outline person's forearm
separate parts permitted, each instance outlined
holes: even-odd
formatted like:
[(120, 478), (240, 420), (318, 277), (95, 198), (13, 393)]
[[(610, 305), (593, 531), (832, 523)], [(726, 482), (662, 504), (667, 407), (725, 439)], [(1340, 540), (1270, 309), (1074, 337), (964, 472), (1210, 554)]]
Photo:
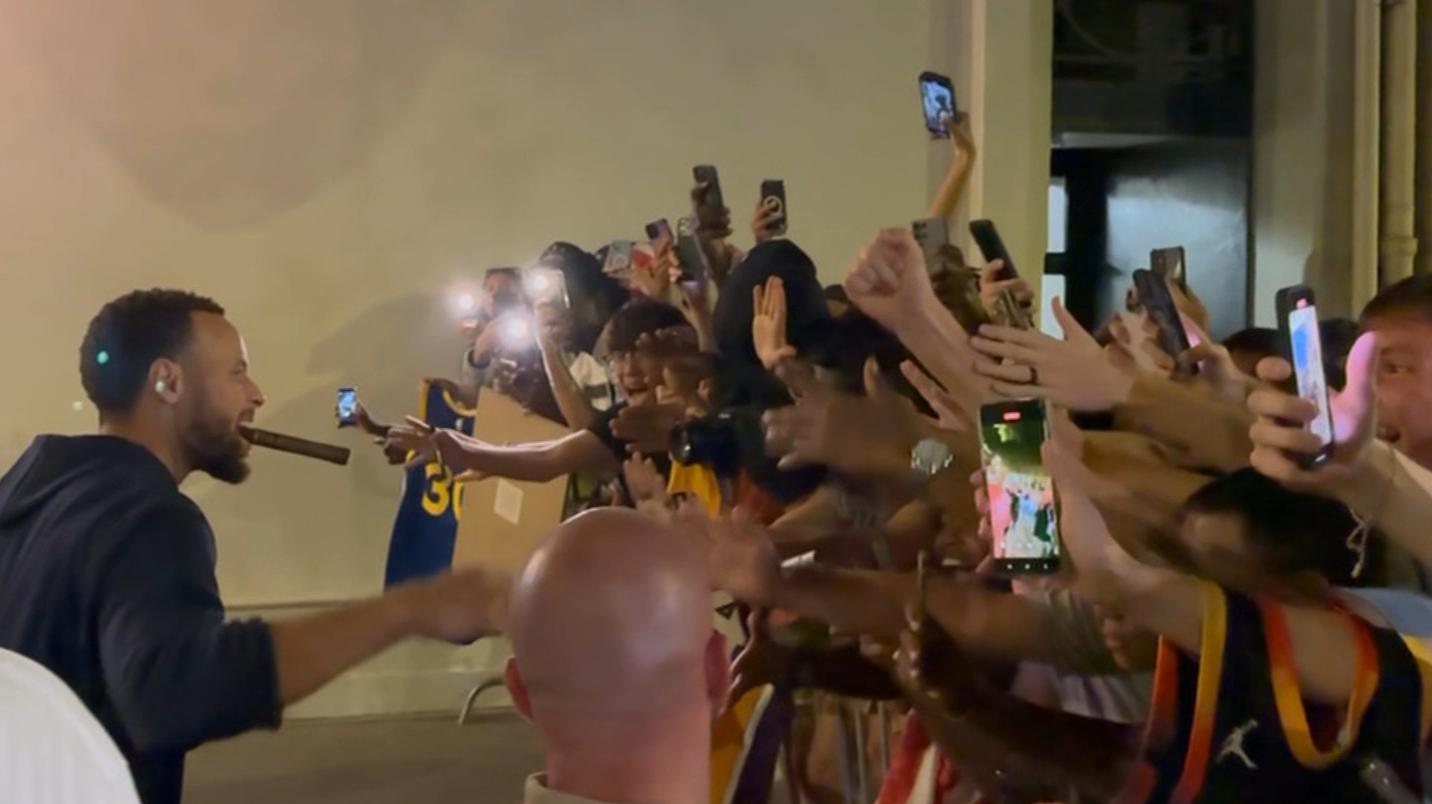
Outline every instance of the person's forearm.
[[(1043, 615), (1035, 601), (986, 586), (981, 579), (942, 575), (928, 580), (926, 607), (930, 615), (960, 648), (977, 658), (996, 661), (1053, 661), (1056, 641), (1048, 631), (1049, 618)], [(914, 574), (836, 568), (814, 565), (786, 568), (782, 585), (769, 604), (827, 624), (839, 631), (894, 638), (906, 626), (905, 607), (916, 595)]]
[(913, 595), (913, 579), (899, 574), (859, 570), (846, 570), (814, 565), (787, 567), (783, 573), (783, 581), (770, 600), (757, 603), (794, 612), (805, 618), (825, 623), (842, 632), (887, 637), (896, 636), (905, 625), (903, 607), (907, 594)]
[(1237, 405), (1166, 378), (1142, 372), (1135, 381), (1126, 400), (1113, 409), (1117, 429), (1138, 432), (1157, 439), (1175, 449), (1183, 465), (1230, 471), (1247, 466), (1252, 447), (1248, 432), (1254, 418), (1245, 406)]
[(962, 196), (973, 166), (973, 158), (967, 154), (961, 153), (955, 156), (950, 168), (931, 202), (927, 217), (947, 219), (953, 214)]
[(1138, 732), (1127, 725), (1077, 716), (1031, 704), (1001, 693), (984, 695), (957, 714), (951, 714), (926, 699), (916, 699), (915, 708), (928, 733), (955, 766), (972, 777), (987, 796), (1003, 796), (1011, 785), (1025, 789), (1029, 786), (1074, 787), (1103, 801), (1112, 798), (1123, 788), (1137, 758)]
[(1084, 463), (1097, 475), (1110, 481), (1113, 488), (1107, 493), (1094, 493), (1093, 498), (1102, 510), (1113, 510), (1133, 518), (1149, 528), (1159, 532), (1166, 532), (1177, 525), (1180, 510), (1187, 498), (1209, 481), (1207, 476), (1168, 465), (1162, 457), (1137, 442), (1145, 440), (1136, 434), (1119, 432), (1093, 432), (1086, 434), (1083, 455)]
[(1211, 597), (1221, 593), (1209, 582), (1175, 571), (1144, 565), (1125, 555), (1115, 561), (1116, 568), (1081, 573), (1078, 590), (1081, 595), (1091, 602), (1101, 605), (1142, 629), (1169, 640), (1181, 650), (1195, 656), (1201, 653), (1205, 608)]
[(1432, 533), (1427, 526), (1432, 520), (1432, 473), (1385, 442), (1376, 440), (1369, 449), (1366, 457), (1349, 482), (1338, 485), (1334, 490), (1338, 499), (1385, 535), (1387, 539), (1416, 558), (1423, 567), (1432, 570)]
[(988, 382), (973, 372), (974, 355), (967, 345), (968, 336), (953, 315), (936, 303), (933, 309), (922, 310), (921, 314), (899, 324), (895, 333), (901, 342), (930, 374), (937, 381), (953, 396), (972, 425), (978, 422), (978, 408), (986, 400), (981, 389), (988, 388)]
[(300, 618), (270, 623), (281, 700), (287, 706), (311, 694), (341, 673), (413, 633), (413, 614), (402, 592), (398, 592), (347, 605), (328, 611)]
[(526, 482), (547, 482), (572, 472), (600, 468), (584, 465), (565, 465), (559, 454), (561, 439), (557, 440), (507, 446), (489, 444), (472, 439), (465, 439), (462, 453), (448, 462), (455, 474), (465, 471)]
[(595, 417), (595, 413), (582, 388), (575, 380), (556, 347), (543, 340), (541, 346), (544, 368), (557, 406), (569, 429), (574, 431), (587, 429)]

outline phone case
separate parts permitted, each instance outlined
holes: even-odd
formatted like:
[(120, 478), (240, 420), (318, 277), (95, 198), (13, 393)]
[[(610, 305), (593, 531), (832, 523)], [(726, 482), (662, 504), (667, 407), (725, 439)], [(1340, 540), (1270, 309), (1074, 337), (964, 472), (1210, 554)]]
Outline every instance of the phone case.
[(697, 183), (704, 183), (708, 185), (704, 200), (707, 205), (715, 207), (723, 207), (724, 205), (717, 169), (711, 165), (698, 165), (693, 168), (693, 177)]
[[(1165, 280), (1147, 269), (1141, 269), (1134, 272), (1134, 282), (1139, 298), (1148, 314), (1158, 328), (1160, 347), (1170, 356), (1177, 359), (1191, 347), (1182, 321)], [(1180, 371), (1191, 372), (1196, 369), (1191, 366), (1180, 366)]]
[(1018, 278), (1018, 271), (1003, 242), (993, 222), (987, 219), (980, 219), (969, 222), (969, 230), (986, 262), (991, 262), (997, 259), (1002, 260), (1004, 265), (996, 278), (1001, 281)]
[(678, 221), (678, 234), (676, 244), (677, 255), (681, 268), (682, 281), (699, 281), (706, 275), (704, 254), (694, 233), (695, 225), (692, 219), (684, 217)]
[(783, 235), (787, 232), (788, 224), (788, 217), (785, 188), (783, 180), (764, 180), (761, 186), (761, 203), (763, 208), (768, 199), (774, 198), (779, 200), (779, 208), (781, 215), (779, 226), (772, 231), (778, 235)]

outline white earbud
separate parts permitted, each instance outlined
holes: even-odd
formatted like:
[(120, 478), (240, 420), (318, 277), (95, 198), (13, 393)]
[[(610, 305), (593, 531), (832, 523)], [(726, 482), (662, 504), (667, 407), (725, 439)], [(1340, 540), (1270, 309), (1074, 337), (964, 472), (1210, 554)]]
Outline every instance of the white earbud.
[(155, 385), (155, 391), (160, 394), (164, 393), (166, 386), (165, 382), (162, 380), (158, 380)]

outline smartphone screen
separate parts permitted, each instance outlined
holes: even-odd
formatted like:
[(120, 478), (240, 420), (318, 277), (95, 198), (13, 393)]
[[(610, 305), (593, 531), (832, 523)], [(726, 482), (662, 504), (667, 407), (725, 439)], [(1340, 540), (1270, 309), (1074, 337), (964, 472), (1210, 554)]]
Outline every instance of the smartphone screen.
[(697, 183), (705, 183), (707, 187), (704, 196), (704, 204), (713, 207), (724, 207), (724, 202), (716, 167), (712, 165), (698, 165), (693, 168), (693, 177)]
[(1318, 454), (1307, 459), (1305, 463), (1316, 464), (1325, 459), (1330, 453), (1334, 435), (1330, 411), (1328, 388), (1325, 376), (1318, 317), (1312, 291), (1306, 288), (1296, 287), (1279, 291), (1278, 303), (1290, 359), (1294, 369), (1297, 394), (1317, 407), (1317, 415), (1307, 426), (1310, 432), (1317, 436), (1323, 448)]
[(1060, 552), (1057, 507), (1053, 481), (1042, 465), (1041, 448), (1048, 435), (1044, 404), (1039, 399), (987, 404), (981, 408), (980, 442), (991, 529), (993, 535), (992, 556), (1002, 571), (1018, 573), (1048, 573), (1058, 569)]
[(356, 425), (356, 410), (358, 402), (357, 391), (352, 387), (345, 387), (337, 389), (336, 404), (336, 414), (339, 427), (348, 427)]
[(941, 118), (946, 115), (954, 117), (956, 113), (955, 97), (952, 83), (948, 77), (928, 71), (920, 75), (919, 84), (926, 129), (933, 134), (947, 138), (950, 134), (948, 127), (944, 125)]
[(785, 189), (783, 180), (776, 180), (766, 179), (761, 183), (761, 209), (770, 209), (779, 213), (779, 224), (773, 228), (773, 233), (779, 235), (785, 234), (787, 230), (787, 209)]

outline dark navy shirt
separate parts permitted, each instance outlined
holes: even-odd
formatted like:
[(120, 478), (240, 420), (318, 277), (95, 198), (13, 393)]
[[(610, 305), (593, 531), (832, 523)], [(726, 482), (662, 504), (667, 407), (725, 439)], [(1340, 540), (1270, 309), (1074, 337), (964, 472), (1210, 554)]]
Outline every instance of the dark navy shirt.
[(105, 436), (39, 436), (0, 481), (0, 646), (40, 662), (67, 683), (104, 726), (130, 764), (141, 798), (148, 804), (178, 802), (182, 795), (184, 753), (202, 743), (259, 727), (277, 727), (282, 710), (270, 629), (260, 621), (226, 622), (216, 580), (214, 535), (200, 509), (181, 492), (165, 466), (148, 450), (126, 440)]

